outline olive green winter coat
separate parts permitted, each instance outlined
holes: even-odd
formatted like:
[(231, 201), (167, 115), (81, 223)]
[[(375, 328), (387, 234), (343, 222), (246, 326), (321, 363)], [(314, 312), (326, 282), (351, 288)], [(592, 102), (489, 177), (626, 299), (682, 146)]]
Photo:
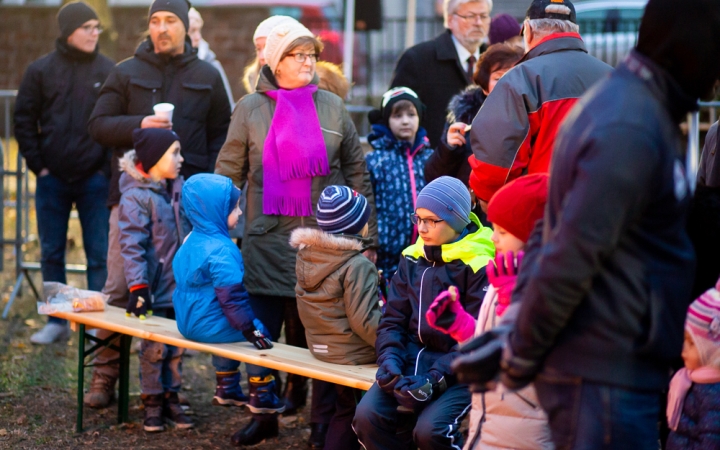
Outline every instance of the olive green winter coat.
[[(256, 92), (245, 96), (238, 103), (233, 113), (226, 141), (218, 155), (215, 172), (230, 177), (238, 188), (248, 181), (247, 192), (246, 222), (242, 248), (246, 269), (244, 283), (250, 294), (288, 297), (295, 297), (295, 250), (289, 246), (290, 232), (299, 227), (317, 227), (316, 217), (294, 217), (263, 214), (263, 172), (262, 155), (265, 141), (275, 109), (275, 102), (265, 92), (278, 89), (273, 75), (266, 65), (260, 73)], [(356, 129), (341, 99), (330, 92), (319, 90), (313, 95), (327, 150), (330, 174), (312, 178), (312, 201), (315, 206), (324, 188), (330, 185), (346, 185), (366, 196), (371, 209), (370, 224), (370, 237), (377, 243), (377, 229), (373, 191)], [(317, 75), (311, 83), (318, 84)]]
[(361, 253), (372, 243), (367, 239), (351, 236), (329, 234), (317, 229), (301, 228), (292, 232), (290, 245), (298, 249), (296, 268), (297, 284), (295, 291), (297, 296), (299, 315), (305, 327), (308, 348), (317, 359), (335, 364), (367, 364), (376, 362), (375, 343), (378, 324), (381, 316), (378, 294), (378, 273), (375, 265)]

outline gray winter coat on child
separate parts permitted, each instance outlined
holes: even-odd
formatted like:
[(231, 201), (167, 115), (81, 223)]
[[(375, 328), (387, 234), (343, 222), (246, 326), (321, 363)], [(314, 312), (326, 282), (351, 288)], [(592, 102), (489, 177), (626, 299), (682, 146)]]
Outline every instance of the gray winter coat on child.
[[(135, 150), (130, 150), (120, 160), (120, 168), (123, 172), (120, 178), (120, 188), (119, 221), (121, 254), (124, 261), (124, 269), (127, 286), (147, 285), (154, 296), (153, 309), (171, 308), (175, 284), (171, 261), (190, 229), (190, 225), (183, 216), (180, 202), (183, 179), (169, 180), (165, 183), (154, 182), (139, 172), (135, 165)], [(162, 260), (163, 266), (156, 286), (152, 286)]]

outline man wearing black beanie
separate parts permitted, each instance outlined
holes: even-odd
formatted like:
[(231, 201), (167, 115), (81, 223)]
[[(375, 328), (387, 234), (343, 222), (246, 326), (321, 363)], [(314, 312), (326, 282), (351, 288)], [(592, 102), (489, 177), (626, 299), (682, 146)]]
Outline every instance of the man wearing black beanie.
[(698, 110), (697, 98), (707, 95), (720, 76), (720, 3), (716, 0), (649, 0), (642, 20), (637, 47), (609, 77), (595, 86), (568, 115), (556, 140), (543, 230), (532, 236), (524, 259), (508, 314), (515, 319), (464, 347), (475, 351), (452, 364), (461, 381), (482, 384), (496, 377), (500, 365), (500, 381), (512, 390), (534, 381), (540, 403), (547, 413), (556, 448), (657, 449), (661, 391), (668, 387), (670, 370), (683, 348), (684, 324), (695, 273), (695, 255), (685, 227), (692, 195), (682, 158), (685, 140), (679, 126), (689, 111)]
[[(81, 222), (85, 254), (87, 258), (87, 281), (89, 289), (98, 291), (102, 289), (106, 278), (106, 261), (109, 212), (106, 207), (109, 181), (108, 150), (91, 139), (86, 125), (104, 82), (114, 65), (111, 60), (98, 53), (98, 40), (102, 29), (95, 11), (83, 2), (72, 2), (62, 7), (57, 16), (61, 36), (55, 42), (56, 49), (31, 64), (24, 75), (17, 97), (15, 108), (15, 135), (28, 167), (37, 176), (36, 189), (36, 209), (41, 251), (41, 269), (44, 281), (66, 282), (65, 261), (68, 222), (73, 205), (77, 208)], [(46, 344), (67, 339), (69, 331), (66, 321), (50, 317), (47, 326), (32, 336), (30, 341), (36, 344)]]
[[(118, 205), (120, 200), (118, 159), (133, 146), (133, 130), (140, 128), (160, 128), (174, 130), (179, 137), (184, 161), (181, 172), (185, 179), (197, 173), (213, 173), (217, 155), (225, 140), (230, 119), (230, 106), (220, 73), (209, 63), (199, 59), (187, 35), (189, 3), (185, 0), (154, 0), (148, 12), (148, 38), (138, 46), (133, 57), (119, 63), (109, 75), (88, 124), (90, 134), (99, 143), (114, 148), (108, 205), (111, 209), (108, 257), (108, 275), (103, 292), (109, 295), (111, 304), (124, 307), (127, 302), (128, 291), (124, 275), (118, 235)], [(105, 392), (111, 393), (118, 375), (117, 353), (107, 350), (97, 361), (94, 375), (103, 367), (113, 369), (114, 376), (106, 380)], [(171, 117), (155, 115), (153, 106), (160, 103), (171, 103), (174, 107)], [(108, 403), (97, 402), (90, 406), (102, 407)]]

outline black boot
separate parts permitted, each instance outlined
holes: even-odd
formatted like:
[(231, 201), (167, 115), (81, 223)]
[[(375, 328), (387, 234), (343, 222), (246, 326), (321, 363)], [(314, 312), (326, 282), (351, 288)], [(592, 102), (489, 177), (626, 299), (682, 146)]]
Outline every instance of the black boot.
[(155, 395), (141, 394), (141, 399), (144, 409), (143, 429), (148, 432), (160, 432), (165, 430), (165, 427), (163, 417), (163, 395), (159, 394)]
[(285, 407), (284, 416), (296, 415), (298, 410), (306, 405), (307, 401), (308, 389), (307, 383), (309, 379), (295, 374), (288, 374), (284, 392), (283, 394)]
[(278, 425), (277, 414), (254, 414), (249, 424), (244, 428), (235, 433), (231, 439), (232, 446), (248, 446), (257, 444), (268, 438), (278, 437)]
[(194, 423), (185, 413), (179, 402), (178, 395), (176, 392), (166, 392), (164, 395), (162, 413), (164, 420), (171, 426), (180, 429), (189, 429), (194, 427)]
[(310, 437), (307, 444), (309, 449), (314, 450), (321, 450), (324, 448), (327, 434), (329, 426), (329, 424), (311, 423), (311, 432)]

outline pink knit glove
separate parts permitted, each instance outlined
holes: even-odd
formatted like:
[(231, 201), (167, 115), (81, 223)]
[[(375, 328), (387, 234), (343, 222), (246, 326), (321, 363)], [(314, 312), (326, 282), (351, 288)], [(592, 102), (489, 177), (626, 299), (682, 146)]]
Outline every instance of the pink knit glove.
[(475, 325), (475, 321), (470, 314), (465, 311), (462, 305), (459, 301), (459, 292), (456, 286), (450, 286), (447, 291), (441, 292), (434, 300), (427, 311), (425, 316), (429, 325), (433, 328), (449, 335), (458, 342), (463, 342), (474, 335)]
[(514, 252), (500, 253), (497, 254), (492, 264), (489, 263), (486, 270), (488, 279), (496, 290), (498, 295), (498, 304), (497, 312), (498, 316), (502, 316), (508, 305), (510, 304), (512, 291), (515, 285), (520, 266), (525, 252), (519, 251), (516, 258)]

